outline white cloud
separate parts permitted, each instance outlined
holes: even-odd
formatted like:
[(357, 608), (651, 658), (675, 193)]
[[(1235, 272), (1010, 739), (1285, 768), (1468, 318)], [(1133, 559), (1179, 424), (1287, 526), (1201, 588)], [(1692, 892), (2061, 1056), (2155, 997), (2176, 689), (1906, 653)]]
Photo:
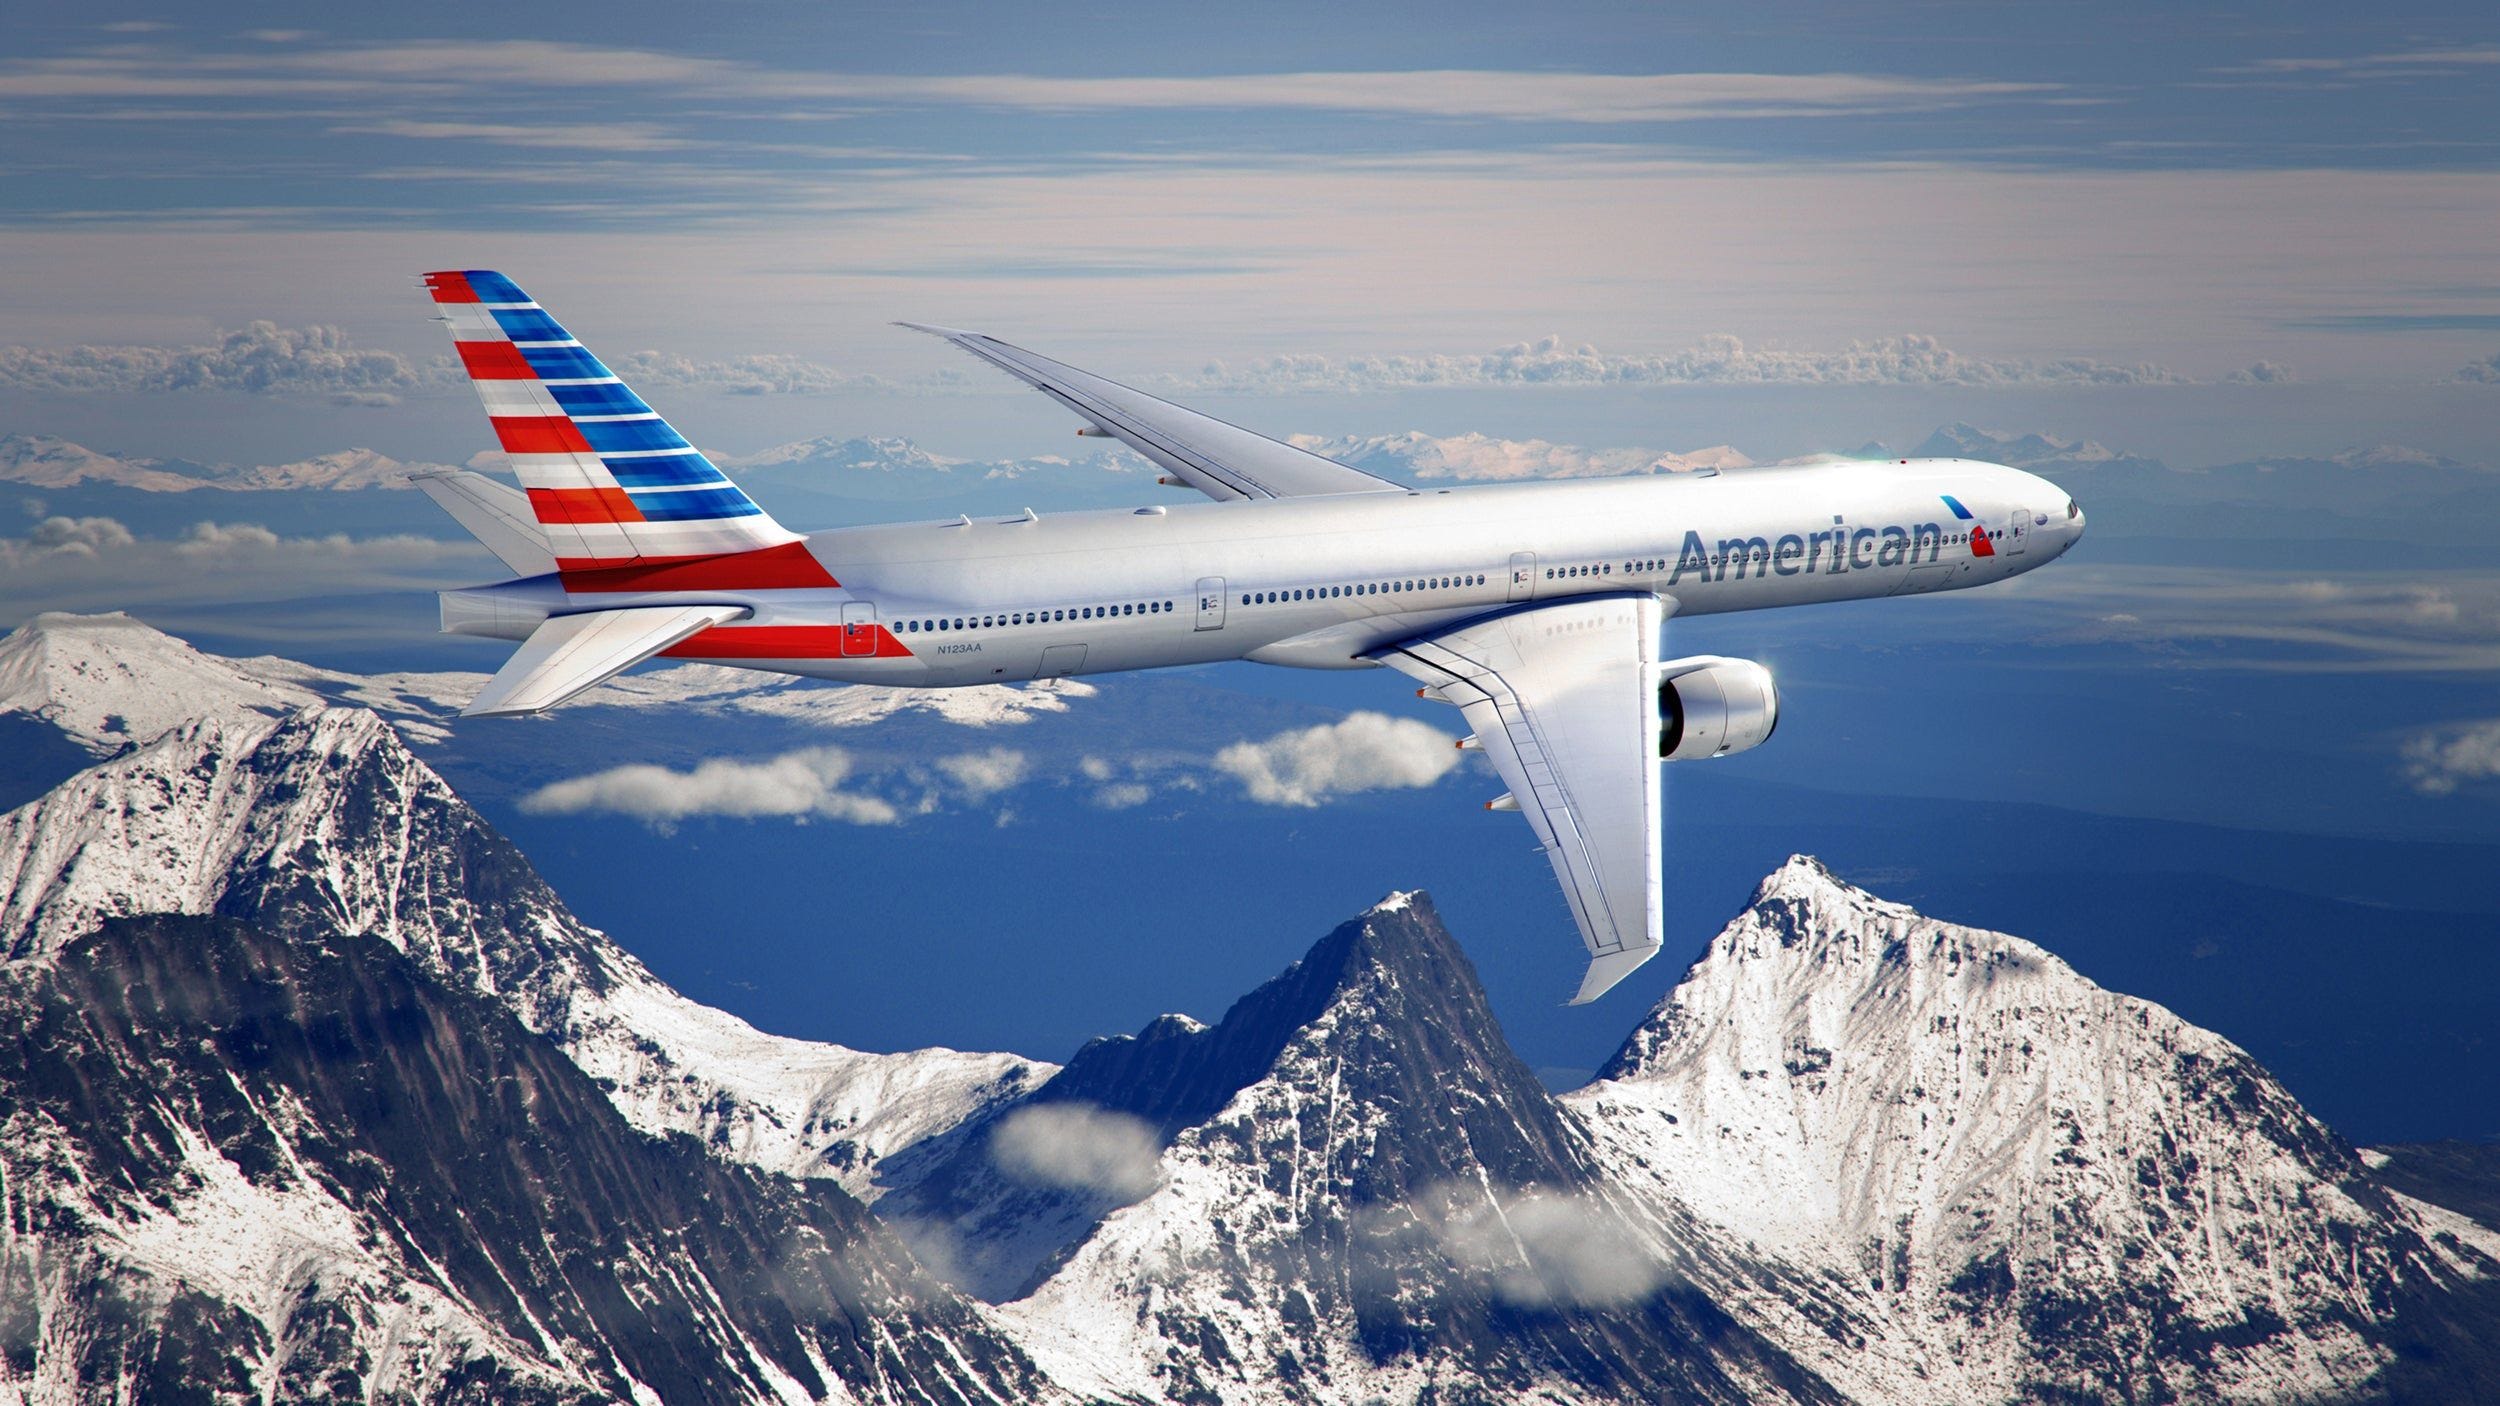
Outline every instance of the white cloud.
[[(132, 546), (136, 540), (125, 525), (111, 517), (101, 516), (74, 518), (53, 515), (39, 523), (16, 550), (27, 561), (65, 555), (91, 558), (102, 552)], [(0, 554), (8, 553), (10, 544), (0, 538)]]
[(2291, 367), (2268, 360), (2260, 360), (2226, 377), (2227, 383), (2239, 385), (2275, 385), (2296, 383), (2299, 379)]
[(1748, 467), (1755, 461), (1731, 446), (1721, 445), (1679, 453), (1636, 448), (1588, 449), (1538, 439), (1509, 441), (1474, 432), (1440, 438), (1412, 430), (1402, 435), (1328, 438), (1295, 434), (1290, 441), (1298, 446), (1357, 467), (1395, 477), (1471, 481), (1602, 476)]
[(939, 759), (934, 764), (937, 769), (976, 800), (984, 799), (1023, 784), (1030, 772), (1029, 760), (1023, 752), (1004, 747), (994, 747), (984, 751), (963, 753)]
[(449, 383), (448, 363), (420, 365), (390, 351), (352, 348), (343, 332), (333, 327), (281, 328), (269, 321), (254, 321), (242, 329), (223, 333), (215, 343), (183, 347), (150, 346), (0, 347), (0, 389), (40, 393), (127, 393), (181, 391), (224, 391), (269, 394), (327, 394), (356, 400)]
[(1369, 790), (1430, 787), (1457, 765), (1461, 756), (1452, 737), (1423, 723), (1372, 712), (1355, 712), (1339, 722), (1279, 734), (1262, 742), (1243, 741), (1225, 748), (1214, 758), (1215, 767), (1241, 781), (1254, 801), (1272, 805), (1312, 807), (1333, 796)]
[(2188, 384), (2188, 378), (2156, 365), (2110, 363), (2090, 359), (1998, 360), (1964, 357), (1925, 335), (1904, 335), (1858, 341), (1835, 353), (1753, 349), (1733, 335), (1712, 335), (1679, 352), (1648, 354), (1610, 353), (1552, 336), (1480, 354), (1287, 355), (1232, 366), (1220, 361), (1207, 364), (1195, 377), (1165, 378), (1184, 389), (1230, 393), (1365, 392), (1393, 389), (1640, 385), (1776, 385), (2060, 387)]
[(1104, 810), (1130, 809), (1144, 804), (1152, 798), (1152, 789), (1141, 782), (1121, 782), (1101, 786), (1091, 794), (1091, 803)]
[(2500, 353), (2495, 353), (2492, 357), (2471, 363), (2459, 369), (2451, 379), (2457, 382), (2500, 385)]
[(1496, 1293), (1511, 1302), (1531, 1306), (1615, 1308), (1643, 1301), (1670, 1277), (1668, 1267), (1623, 1218), (1593, 1194), (1529, 1191), (1503, 1204), (1474, 1187), (1428, 1189), (1406, 1209), (1454, 1263), (1491, 1278)]
[(619, 377), (641, 388), (698, 389), (745, 395), (817, 393), (886, 384), (877, 377), (857, 375), (792, 355), (756, 354), (718, 360), (703, 360), (646, 349), (617, 358), (604, 358)]
[(1026, 1105), (1005, 1117), (991, 1135), (989, 1149), (993, 1161), (1009, 1175), (1037, 1184), (1096, 1193), (1126, 1204), (1144, 1198), (1160, 1184), (1160, 1144), (1152, 1127), (1134, 1117), (1084, 1103)]
[(901, 816), (893, 805), (882, 799), (839, 789), (855, 770), (849, 753), (836, 747), (818, 745), (756, 763), (716, 758), (685, 772), (645, 763), (621, 766), (550, 784), (522, 798), (524, 811), (541, 814), (620, 813), (663, 826), (691, 817), (817, 817), (857, 824), (895, 824)]
[(2500, 779), (2500, 718), (2453, 727), (2429, 730), (2408, 739), (2403, 748), (2404, 769), (2413, 787), (2424, 794), (2443, 795), (2456, 791), (2464, 783)]

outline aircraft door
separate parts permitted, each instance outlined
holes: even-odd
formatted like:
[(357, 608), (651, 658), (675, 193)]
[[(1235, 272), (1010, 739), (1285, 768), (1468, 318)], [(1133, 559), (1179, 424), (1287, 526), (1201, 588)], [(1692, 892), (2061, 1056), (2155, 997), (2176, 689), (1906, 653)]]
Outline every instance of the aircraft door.
[(841, 644), (843, 657), (871, 656), (876, 653), (875, 632), (875, 609), (872, 602), (852, 601), (844, 604), (842, 614)]
[(1511, 555), (1509, 562), (1509, 582), (1507, 599), (1513, 602), (1524, 601), (1534, 598), (1537, 575), (1537, 558), (1534, 552), (1518, 552)]
[(2004, 550), (2009, 555), (2019, 555), (2025, 553), (2031, 535), (2033, 515), (2029, 509), (2018, 506), (2010, 510), (2004, 542)]
[(1225, 583), (1223, 577), (1209, 577), (1198, 580), (1196, 588), (1197, 603), (1194, 629), (1198, 631), (1217, 630), (1223, 628), (1225, 617)]

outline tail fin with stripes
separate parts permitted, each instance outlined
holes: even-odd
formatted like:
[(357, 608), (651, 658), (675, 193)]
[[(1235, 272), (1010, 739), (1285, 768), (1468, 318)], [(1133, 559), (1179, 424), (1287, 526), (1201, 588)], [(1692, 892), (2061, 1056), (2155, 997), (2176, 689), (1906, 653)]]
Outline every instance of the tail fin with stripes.
[[(779, 525), (511, 280), (492, 270), (428, 272), (423, 278), (563, 574), (689, 563), (735, 554), (789, 577), (817, 576), (798, 535)], [(772, 584), (819, 584), (783, 579)]]

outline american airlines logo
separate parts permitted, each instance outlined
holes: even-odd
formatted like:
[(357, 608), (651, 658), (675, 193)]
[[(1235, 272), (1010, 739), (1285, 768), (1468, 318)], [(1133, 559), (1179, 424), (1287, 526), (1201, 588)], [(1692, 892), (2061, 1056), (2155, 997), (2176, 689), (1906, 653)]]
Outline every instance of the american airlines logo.
[[(1671, 587), (1690, 573), (1705, 582), (1775, 575), (1827, 574), (1938, 562), (1947, 536), (1942, 525), (1930, 522), (1911, 526), (1851, 527), (1843, 523), (1812, 533), (1720, 539), (1714, 547), (1696, 531), (1687, 530), (1668, 583)], [(1956, 499), (1947, 495), (1941, 499), (1959, 520), (1973, 524), (1964, 536), (1978, 558), (1995, 555), (1986, 530), (1977, 526), (1974, 515)]]

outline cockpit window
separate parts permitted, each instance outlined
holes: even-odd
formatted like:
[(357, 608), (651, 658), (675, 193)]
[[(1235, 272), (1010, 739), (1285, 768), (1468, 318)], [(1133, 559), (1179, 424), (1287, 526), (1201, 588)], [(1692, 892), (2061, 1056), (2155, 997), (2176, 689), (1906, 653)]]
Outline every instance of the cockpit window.
[(2074, 500), (2070, 499), (2066, 505), (2066, 515), (2069, 520), (2073, 520), (2079, 516), (2079, 507)]

